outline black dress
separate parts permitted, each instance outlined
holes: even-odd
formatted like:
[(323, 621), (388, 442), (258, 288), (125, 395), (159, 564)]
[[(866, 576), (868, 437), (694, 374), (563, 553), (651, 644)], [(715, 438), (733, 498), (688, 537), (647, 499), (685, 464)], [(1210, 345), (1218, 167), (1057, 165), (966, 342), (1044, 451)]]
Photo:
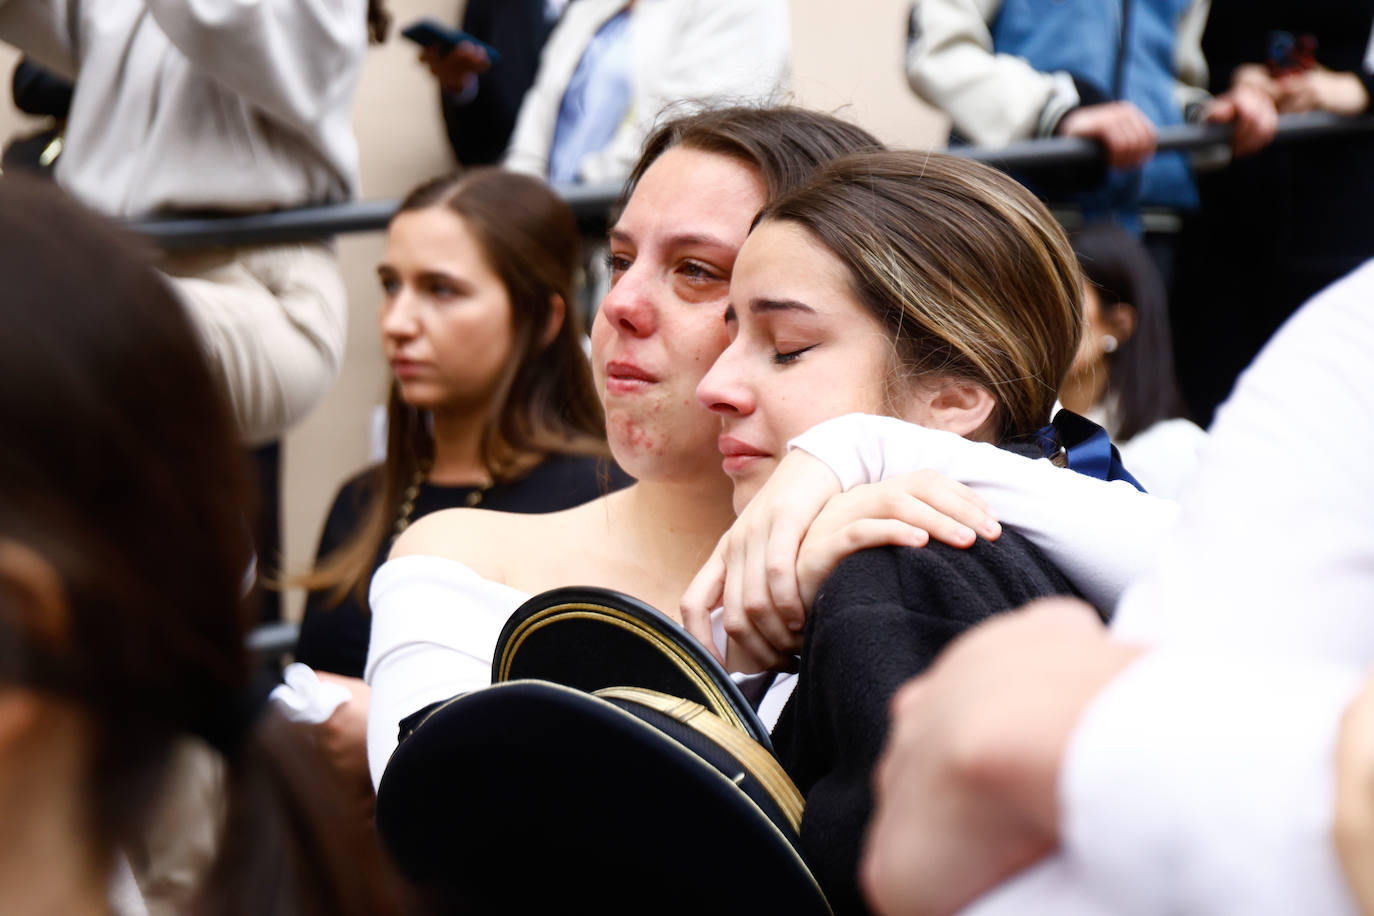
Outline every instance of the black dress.
[[(517, 481), (498, 483), (481, 494), (480, 508), (519, 513), (538, 513), (556, 511), (580, 505), (632, 482), (612, 461), (588, 457), (551, 456)], [(327, 592), (311, 592), (307, 597), (295, 659), (316, 669), (359, 678), (363, 676), (370, 635), (370, 610), (350, 592), (339, 606), (328, 605)], [(345, 483), (338, 493), (329, 512), (318, 546), (317, 560), (333, 552), (354, 534), (368, 501), (381, 482), (380, 467), (370, 468)], [(412, 521), (434, 511), (468, 506), (470, 497), (480, 489), (473, 486), (444, 486), (425, 483), (420, 487), (411, 516)], [(372, 571), (384, 562), (391, 546), (389, 539), (380, 546)]]
[(801, 828), (802, 851), (837, 914), (868, 912), (857, 888), (858, 859), (872, 807), (871, 775), (887, 736), (890, 701), (900, 685), (925, 670), (950, 640), (990, 615), (1018, 607), (1038, 597), (1076, 594), (1067, 579), (1026, 538), (1007, 528), (994, 543), (980, 539), (966, 551), (935, 542), (924, 548), (884, 547), (862, 551), (843, 560), (824, 584), (808, 617), (797, 685), (772, 733), (775, 752), (806, 799)]

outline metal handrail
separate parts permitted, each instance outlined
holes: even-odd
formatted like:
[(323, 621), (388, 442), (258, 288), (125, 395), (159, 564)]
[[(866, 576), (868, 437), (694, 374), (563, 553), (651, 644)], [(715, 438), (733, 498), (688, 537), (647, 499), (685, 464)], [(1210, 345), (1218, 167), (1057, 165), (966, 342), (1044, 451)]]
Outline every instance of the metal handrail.
[[(393, 199), (349, 202), (253, 214), (207, 217), (172, 217), (134, 221), (127, 224), (166, 250), (197, 248), (220, 245), (271, 244), (321, 238), (341, 234), (384, 230), (400, 202)], [(593, 234), (604, 232), (608, 213), (620, 194), (621, 183), (561, 186), (556, 190), (570, 206), (580, 228)]]
[[(1002, 147), (966, 147), (949, 149), (951, 153), (1010, 170), (1016, 171), (1070, 165), (1102, 165), (1103, 150), (1095, 141), (1074, 137), (1053, 137), (1015, 142)], [(1350, 118), (1323, 112), (1281, 115), (1274, 143), (1318, 139), (1374, 131), (1374, 115)], [(1228, 146), (1233, 128), (1227, 124), (1183, 124), (1157, 128), (1157, 151), (1192, 152), (1211, 149), (1223, 150)]]
[(299, 636), (300, 628), (298, 624), (287, 622), (276, 622), (260, 625), (251, 631), (246, 638), (246, 648), (251, 652), (266, 657), (277, 656), (295, 651)]
[[(135, 221), (129, 225), (166, 250), (225, 245), (268, 244), (383, 230), (399, 204), (396, 200), (369, 200), (254, 214), (205, 218), (179, 217)], [(1101, 165), (1103, 150), (1096, 142), (1083, 138), (1057, 137), (1015, 142), (1001, 147), (954, 147), (950, 153), (1018, 172), (1057, 166)], [(1276, 142), (1292, 142), (1374, 131), (1374, 116), (1348, 118), (1322, 112), (1280, 116)], [(619, 198), (621, 184), (615, 184), (560, 186), (556, 191), (570, 204), (581, 228), (590, 235), (604, 231), (609, 212)], [(1192, 124), (1158, 128), (1159, 151), (1193, 151), (1224, 148), (1228, 144), (1232, 129), (1229, 125)]]

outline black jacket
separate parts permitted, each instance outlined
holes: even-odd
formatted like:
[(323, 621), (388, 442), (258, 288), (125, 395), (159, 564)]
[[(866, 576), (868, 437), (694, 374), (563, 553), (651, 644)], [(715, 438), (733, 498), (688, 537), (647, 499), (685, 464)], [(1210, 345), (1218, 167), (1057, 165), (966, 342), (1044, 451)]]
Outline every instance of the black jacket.
[(1075, 593), (1068, 581), (1028, 540), (1009, 529), (995, 543), (980, 539), (966, 551), (935, 543), (923, 549), (888, 547), (866, 550), (845, 559), (823, 585), (808, 619), (797, 685), (774, 730), (773, 739), (778, 755), (807, 801), (800, 831), (803, 850), (837, 914), (867, 912), (857, 889), (856, 871), (864, 833), (872, 809), (871, 774), (887, 735), (889, 703), (899, 686), (924, 670), (955, 636), (994, 613), (1018, 607), (1037, 597)]

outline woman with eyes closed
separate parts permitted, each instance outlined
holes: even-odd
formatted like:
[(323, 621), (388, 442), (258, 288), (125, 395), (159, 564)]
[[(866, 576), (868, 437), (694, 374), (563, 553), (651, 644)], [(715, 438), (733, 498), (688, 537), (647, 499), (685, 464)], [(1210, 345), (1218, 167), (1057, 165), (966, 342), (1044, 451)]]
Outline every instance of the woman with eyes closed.
[[(1080, 271), (1067, 239), (1044, 206), (1011, 178), (978, 163), (939, 154), (880, 152), (845, 157), (823, 168), (812, 182), (765, 207), (736, 261), (726, 322), (732, 340), (698, 387), (699, 401), (722, 418), (723, 467), (734, 483), (734, 504), (742, 511), (769, 480), (792, 439), (803, 449), (828, 434), (822, 421), (876, 413), (972, 441), (960, 453), (990, 451), (1033, 491), (1037, 474), (1072, 481), (1081, 475), (1026, 458), (1042, 453), (1035, 436), (1048, 423), (1057, 392), (1073, 358), (1080, 330)], [(1009, 526), (995, 543), (980, 539), (971, 548), (871, 549), (843, 559), (821, 586), (807, 619), (796, 688), (772, 735), (781, 760), (807, 799), (801, 834), (803, 847), (837, 913), (862, 911), (853, 877), (870, 800), (869, 777), (885, 736), (887, 707), (898, 686), (924, 668), (950, 639), (979, 620), (1041, 596), (1074, 593), (1070, 582), (1030, 541)], [(825, 539), (828, 526), (824, 511), (805, 537)], [(765, 653), (731, 635), (732, 654)], [(1104, 504), (1099, 518), (1104, 529), (1123, 524)], [(1149, 499), (1123, 483), (1125, 499)], [(898, 530), (888, 543), (912, 545)]]

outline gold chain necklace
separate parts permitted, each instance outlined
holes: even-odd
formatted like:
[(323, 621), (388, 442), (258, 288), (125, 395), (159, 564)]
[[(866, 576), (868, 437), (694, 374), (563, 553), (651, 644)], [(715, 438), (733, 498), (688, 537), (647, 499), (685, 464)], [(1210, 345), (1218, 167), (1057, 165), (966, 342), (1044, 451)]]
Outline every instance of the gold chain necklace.
[[(409, 527), (419, 493), (428, 471), (425, 467), (416, 470), (410, 483), (403, 492), (391, 538), (392, 543)], [(492, 479), (488, 482), (477, 486), (465, 496), (465, 506), (476, 507), (481, 503), (486, 492), (494, 486), (496, 480)]]

